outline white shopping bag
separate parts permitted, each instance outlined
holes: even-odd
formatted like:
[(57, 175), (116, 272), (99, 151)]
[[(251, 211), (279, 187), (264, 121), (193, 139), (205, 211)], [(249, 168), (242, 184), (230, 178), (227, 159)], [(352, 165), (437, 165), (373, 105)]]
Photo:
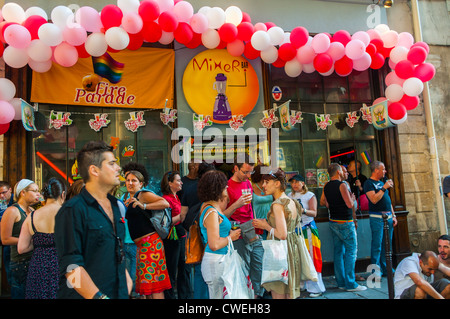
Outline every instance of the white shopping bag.
[(274, 229), (272, 228), (270, 235), (272, 239), (268, 236), (268, 240), (263, 240), (262, 243), (264, 250), (263, 260), (262, 267), (262, 275), (261, 282), (262, 284), (270, 282), (280, 281), (288, 285), (288, 257), (287, 240), (274, 240)]
[(233, 244), (230, 238), (228, 238), (228, 251), (223, 260), (224, 266), (224, 272), (222, 276), (222, 280), (224, 281), (223, 299), (254, 299), (254, 293), (251, 281), (248, 273), (245, 268), (244, 262), (238, 253), (234, 248)]

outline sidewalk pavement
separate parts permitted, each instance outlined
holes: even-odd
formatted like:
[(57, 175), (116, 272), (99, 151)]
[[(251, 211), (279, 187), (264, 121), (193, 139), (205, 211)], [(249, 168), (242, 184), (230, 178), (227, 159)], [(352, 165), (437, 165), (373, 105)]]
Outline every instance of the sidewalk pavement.
[(301, 294), (300, 299), (389, 299), (388, 282), (387, 277), (382, 277), (381, 282), (375, 282), (370, 275), (370, 273), (356, 273), (366, 279), (363, 281), (356, 281), (360, 285), (367, 286), (367, 289), (364, 291), (353, 292), (349, 292), (344, 289), (338, 288), (335, 278), (332, 276), (323, 277), (324, 287), (325, 285), (326, 291), (321, 295), (323, 296), (313, 298), (309, 297), (309, 293), (304, 290)]

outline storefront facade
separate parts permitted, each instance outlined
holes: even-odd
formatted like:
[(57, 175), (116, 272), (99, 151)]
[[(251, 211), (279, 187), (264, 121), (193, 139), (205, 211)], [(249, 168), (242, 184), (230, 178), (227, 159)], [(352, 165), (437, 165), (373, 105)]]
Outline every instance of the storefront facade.
[[(256, 149), (262, 153), (261, 162), (269, 161), (272, 149), (271, 131), (276, 129), (279, 135), (276, 148), (278, 165), (287, 172), (310, 176), (309, 187), (319, 199), (323, 189), (319, 176), (332, 161), (346, 164), (353, 159), (362, 161), (362, 174), (369, 177), (370, 171), (362, 156), (383, 161), (386, 165), (388, 176), (394, 180), (395, 187), (390, 193), (399, 222), (394, 234), (394, 265), (411, 252), (408, 225), (409, 212), (406, 203), (402, 156), (398, 126), (379, 131), (362, 119), (351, 126), (345, 121), (349, 113), (359, 111), (363, 104), (371, 105), (376, 98), (383, 96), (388, 65), (378, 70), (354, 71), (346, 78), (335, 75), (323, 76), (315, 72), (302, 74), (294, 78), (287, 76), (283, 69), (262, 62), (260, 58), (252, 59), (226, 57), (213, 63), (214, 56), (222, 56), (224, 50), (208, 50), (201, 46), (194, 50), (175, 42), (167, 45), (147, 45), (158, 50), (166, 50), (174, 55), (173, 60), (172, 82), (166, 91), (167, 101), (161, 100), (150, 107), (125, 107), (93, 106), (86, 102), (75, 105), (70, 103), (45, 100), (45, 93), (40, 90), (43, 100), (32, 100), (38, 92), (33, 82), (37, 80), (29, 69), (12, 69), (6, 66), (5, 75), (16, 84), (17, 96), (31, 103), (38, 102), (40, 117), (37, 121), (43, 131), (35, 133), (26, 132), (20, 121), (12, 121), (10, 130), (5, 134), (3, 167), (4, 178), (13, 182), (25, 177), (33, 178), (40, 186), (51, 176), (64, 176), (69, 182), (77, 177), (75, 158), (77, 152), (88, 140), (101, 139), (116, 146), (116, 153), (121, 166), (132, 160), (143, 163), (151, 174), (150, 187), (158, 192), (160, 179), (166, 171), (174, 169), (187, 173), (187, 155), (195, 156), (197, 150), (205, 160), (222, 158), (226, 165), (226, 153), (233, 153), (242, 148), (252, 152)], [(234, 4), (250, 15), (253, 23), (272, 21), (287, 31), (300, 25), (307, 27), (311, 35), (323, 32), (334, 33), (339, 30), (346, 30), (351, 33), (372, 28), (379, 23), (388, 23), (389, 17), (386, 8), (350, 3), (330, 1), (258, 1), (258, 7), (253, 0), (240, 0)], [(234, 89), (246, 107), (242, 129), (236, 132), (228, 125), (215, 121), (201, 131), (195, 129), (196, 117), (206, 109), (194, 100), (219, 93), (220, 74), (227, 76), (227, 93), (231, 102)], [(264, 128), (261, 121), (270, 109), (289, 101), (289, 111), (301, 112), (301, 121), (288, 130), (283, 130), (281, 121), (276, 122), (269, 128)], [(365, 271), (370, 259), (370, 230), (367, 211), (359, 216), (358, 239), (358, 271)], [(328, 227), (328, 215), (325, 207), (320, 207), (317, 221), (322, 244), (322, 254), (325, 264), (324, 272), (332, 273), (333, 247)], [(133, 117), (130, 112), (144, 111), (145, 125), (133, 132), (122, 124)], [(73, 124), (57, 129), (50, 125), (51, 114), (69, 114)], [(89, 120), (106, 113), (110, 122), (98, 131), (89, 126)], [(160, 113), (165, 106), (177, 110), (176, 118), (166, 125), (161, 121)], [(320, 130), (315, 116), (328, 114), (332, 124)], [(211, 152), (205, 152), (205, 147), (214, 147), (218, 135), (233, 142), (227, 145), (224, 141)], [(190, 1), (196, 11), (203, 6), (214, 6), (206, 0)], [(155, 89), (143, 77), (139, 84), (149, 91)], [(49, 12), (55, 6), (63, 3), (44, 3), (42, 8)], [(225, 8), (231, 5), (228, 1), (215, 1), (213, 5)], [(171, 152), (178, 146), (182, 146), (181, 160)], [(98, 10), (110, 2), (99, 1), (91, 5)], [(214, 87), (201, 78), (214, 76)], [(26, 1), (14, 1), (25, 7), (32, 6)], [(184, 129), (182, 138), (173, 132)], [(230, 164), (220, 168), (226, 171), (230, 169)], [(218, 155), (218, 149), (223, 149), (224, 154)], [(239, 86), (245, 86), (245, 91), (239, 91)], [(126, 50), (131, 58), (134, 52)], [(201, 141), (196, 145), (196, 140), (200, 135)], [(156, 75), (147, 80), (155, 80)]]

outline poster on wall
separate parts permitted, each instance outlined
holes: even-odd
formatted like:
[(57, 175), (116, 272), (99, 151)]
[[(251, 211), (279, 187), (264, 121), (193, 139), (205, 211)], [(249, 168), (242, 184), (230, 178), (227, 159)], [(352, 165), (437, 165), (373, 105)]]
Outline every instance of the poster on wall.
[(244, 117), (251, 113), (258, 100), (260, 89), (258, 77), (252, 65), (242, 56), (235, 57), (230, 55), (227, 50), (221, 49), (214, 49), (201, 52), (192, 58), (187, 65), (184, 71), (182, 82), (182, 87), (185, 98), (189, 106), (195, 114), (202, 114), (205, 116), (210, 116), (211, 121), (218, 124), (227, 124), (236, 116), (242, 115)]
[(33, 76), (31, 92), (31, 101), (50, 104), (79, 105), (97, 107), (154, 108), (173, 107), (174, 85), (174, 51), (169, 49), (151, 48), (144, 47), (130, 54), (127, 50), (113, 53), (107, 52), (103, 56), (79, 59), (73, 67), (64, 67), (54, 63), (51, 69), (46, 73), (33, 72)]

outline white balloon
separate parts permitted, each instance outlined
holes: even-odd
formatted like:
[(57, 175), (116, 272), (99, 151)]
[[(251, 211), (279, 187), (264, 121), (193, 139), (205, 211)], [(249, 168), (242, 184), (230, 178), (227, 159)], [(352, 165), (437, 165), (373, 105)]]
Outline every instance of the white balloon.
[(16, 93), (16, 89), (14, 83), (10, 80), (6, 78), (0, 78), (0, 100), (8, 101), (14, 98), (14, 97)]
[(74, 23), (74, 18), (75, 20), (74, 14), (71, 9), (66, 6), (61, 5), (54, 8), (51, 13), (51, 17), (52, 23), (56, 25), (62, 29), (71, 24)]
[(270, 28), (267, 32), (270, 38), (270, 43), (273, 45), (280, 45), (284, 42), (285, 38), (285, 34), (283, 29), (281, 27), (275, 26), (271, 28)]
[(391, 84), (386, 88), (385, 93), (386, 98), (391, 102), (396, 102), (400, 101), (404, 94), (402, 86), (401, 86), (397, 84)]
[(260, 55), (262, 60), (268, 64), (274, 63), (278, 58), (278, 51), (276, 47), (271, 45), (268, 48), (262, 51), (261, 51)]
[(315, 67), (314, 67), (313, 63), (309, 63), (311, 64), (303, 64), (302, 67), (302, 71), (306, 73), (313, 73), (315, 71)]
[(388, 27), (386, 24), (380, 24), (378, 25), (374, 28), (374, 29), (380, 33), (380, 35), (381, 35), (386, 32), (390, 31), (389, 25)]
[(332, 65), (331, 69), (329, 71), (322, 73), (318, 72), (323, 76), (328, 76), (330, 75), (334, 72), (335, 68), (334, 70), (334, 65)]
[(119, 27), (110, 27), (105, 33), (105, 38), (106, 42), (112, 49), (117, 50), (121, 50), (125, 49), (128, 45), (130, 41), (129, 35), (128, 34), (123, 28)]
[(208, 6), (205, 6), (201, 7), (198, 11), (198, 13), (200, 13), (206, 16), (208, 11), (212, 8)]
[(404, 117), (402, 119), (396, 120), (393, 119), (389, 117), (390, 122), (392, 122), (394, 124), (398, 125), (404, 123), (407, 119), (407, 112)]
[(43, 43), (44, 43), (49, 46), (56, 46), (60, 44), (63, 40), (63, 36), (62, 31), (58, 26), (52, 23), (45, 23), (39, 28), (38, 33), (39, 39), (41, 39)]
[(226, 18), (225, 13), (223, 9), (219, 7), (214, 7), (207, 11), (206, 16), (208, 20), (209, 24), (209, 28), (214, 29), (219, 29), (225, 22)]
[(229, 6), (225, 11), (226, 19), (226, 23), (231, 23), (237, 26), (238, 25), (242, 22), (243, 16), (241, 9), (236, 6)]
[(295, 57), (293, 60), (287, 61), (284, 68), (286, 73), (289, 77), (296, 77), (300, 75), (302, 71), (302, 65)]
[(48, 60), (43, 62), (37, 62), (30, 59), (28, 62), (28, 64), (33, 71), (41, 73), (44, 73), (50, 70), (52, 66), (52, 60)]
[(52, 51), (51, 47), (47, 45), (40, 39), (34, 39), (36, 40), (32, 40), (28, 48), (27, 47), (27, 52), (30, 58), (31, 59), (37, 62), (43, 62), (48, 60), (51, 59), (52, 55)]
[(21, 120), (22, 118), (22, 113), (21, 108), (22, 102), (20, 98), (14, 98), (8, 102), (14, 107), (15, 113), (14, 120)]
[(15, 22), (20, 24), (26, 20), (26, 17), (24, 9), (19, 5), (15, 3), (11, 2), (5, 4), (2, 8), (2, 15), (5, 21), (10, 22)]
[(13, 68), (20, 68), (24, 67), (28, 63), (29, 57), (26, 49), (18, 49), (11, 46), (7, 46), (9, 47), (6, 47), (3, 53), (3, 58), (6, 64)]
[(413, 77), (410, 78), (405, 80), (403, 84), (403, 90), (405, 94), (412, 97), (421, 94), (424, 86), (423, 83), (420, 79)]
[(251, 43), (254, 49), (261, 51), (263, 51), (267, 49), (271, 46), (270, 42), (270, 38), (267, 32), (265, 31), (259, 30), (254, 33), (251, 38)]
[(398, 33), (395, 31), (391, 30), (381, 34), (381, 38), (385, 47), (387, 48), (391, 48), (397, 45), (398, 41)]
[(202, 43), (205, 47), (209, 49), (213, 49), (217, 47), (220, 43), (220, 36), (217, 30), (209, 28), (208, 30), (201, 34)]
[(407, 57), (409, 50), (405, 47), (401, 46), (397, 46), (393, 48), (390, 53), (390, 58), (392, 61), (392, 62), (396, 64), (401, 61), (407, 59)]
[(107, 51), (108, 45), (105, 38), (105, 34), (104, 34), (100, 32), (96, 32), (89, 35), (85, 43), (85, 48), (88, 53), (92, 56), (97, 57), (102, 55)]
[(26, 19), (27, 18), (31, 16), (36, 15), (43, 17), (46, 20), (48, 20), (48, 16), (46, 12), (41, 8), (36, 6), (35, 6), (28, 8), (25, 12)]
[(173, 42), (174, 38), (174, 34), (175, 33), (171, 32), (162, 31), (162, 34), (160, 40), (159, 38), (159, 43), (164, 44), (162, 45), (167, 45)]
[(139, 8), (140, 4), (139, 0), (117, 0), (117, 5), (121, 10), (124, 15), (131, 12), (137, 13)]

